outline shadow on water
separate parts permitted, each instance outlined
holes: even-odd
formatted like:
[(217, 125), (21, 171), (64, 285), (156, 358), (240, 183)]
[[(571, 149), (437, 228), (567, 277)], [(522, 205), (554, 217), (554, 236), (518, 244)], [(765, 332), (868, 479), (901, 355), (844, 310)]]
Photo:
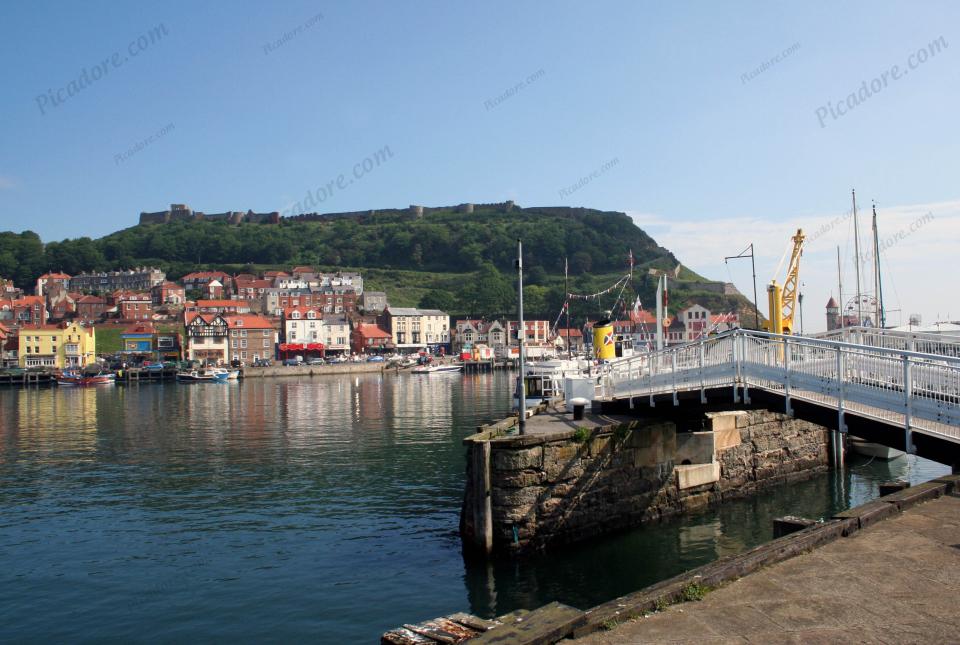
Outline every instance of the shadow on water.
[(844, 472), (831, 471), (806, 480), (773, 488), (747, 499), (729, 501), (715, 508), (514, 560), (499, 559), (484, 563), (467, 560), (465, 578), (472, 612), (484, 617), (501, 615), (519, 608), (531, 609), (555, 600), (584, 609), (634, 591), (723, 557), (740, 553), (773, 538), (773, 520), (784, 515), (821, 519), (876, 498), (879, 494), (879, 483), (902, 478), (917, 483), (951, 472), (948, 467), (911, 456), (903, 457), (887, 462), (851, 456)]

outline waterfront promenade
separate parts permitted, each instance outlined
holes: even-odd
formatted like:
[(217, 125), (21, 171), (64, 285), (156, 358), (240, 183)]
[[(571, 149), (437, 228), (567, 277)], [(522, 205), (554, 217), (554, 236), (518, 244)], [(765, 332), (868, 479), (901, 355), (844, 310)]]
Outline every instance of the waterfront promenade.
[(895, 516), (805, 554), (771, 566), (708, 593), (702, 601), (677, 604), (656, 613), (626, 621), (580, 639), (563, 642), (586, 645), (633, 643), (823, 643), (846, 642), (877, 643), (935, 643), (958, 642), (960, 619), (955, 600), (960, 590), (960, 494), (955, 493), (912, 507)]

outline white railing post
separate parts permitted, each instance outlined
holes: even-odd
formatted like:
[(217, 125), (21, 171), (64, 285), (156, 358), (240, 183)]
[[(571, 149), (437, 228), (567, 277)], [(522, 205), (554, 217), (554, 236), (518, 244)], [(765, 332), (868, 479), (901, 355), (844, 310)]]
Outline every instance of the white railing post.
[(739, 398), (738, 385), (741, 377), (740, 370), (740, 365), (738, 357), (738, 345), (735, 341), (731, 343), (731, 357), (733, 364), (734, 372), (733, 385), (733, 403), (739, 403), (740, 399)]
[(732, 344), (735, 346), (739, 344), (741, 347), (737, 364), (737, 371), (743, 390), (743, 400), (744, 404), (750, 404), (749, 386), (749, 380), (747, 376), (746, 359), (748, 354), (747, 347), (747, 335), (741, 332), (733, 340)]
[(845, 417), (845, 391), (844, 387), (845, 379), (845, 374), (844, 355), (841, 347), (838, 345), (836, 349), (836, 361), (837, 399), (838, 415), (837, 428), (833, 434), (833, 463), (835, 467), (842, 467), (844, 463), (844, 459), (843, 436), (846, 432)]
[(648, 368), (648, 382), (649, 402), (650, 408), (655, 407), (655, 399), (653, 389), (653, 377), (656, 366), (659, 361), (659, 355), (651, 352), (650, 355), (651, 359)]
[(912, 379), (912, 365), (909, 355), (905, 354), (903, 357), (903, 380), (904, 402), (904, 411), (905, 451), (909, 454), (914, 454), (915, 450), (912, 441), (912, 400), (913, 396)]
[(701, 339), (699, 343), (699, 365), (700, 387), (700, 396), (701, 404), (706, 404), (707, 400), (705, 394), (704, 361), (705, 355), (705, 341)]
[(784, 364), (784, 378), (785, 410), (785, 414), (792, 417), (793, 413), (791, 401), (790, 356), (790, 351), (791, 351), (788, 337), (783, 337)]
[(673, 406), (679, 406), (678, 396), (677, 375), (677, 369), (676, 350), (671, 352), (671, 363), (673, 390)]

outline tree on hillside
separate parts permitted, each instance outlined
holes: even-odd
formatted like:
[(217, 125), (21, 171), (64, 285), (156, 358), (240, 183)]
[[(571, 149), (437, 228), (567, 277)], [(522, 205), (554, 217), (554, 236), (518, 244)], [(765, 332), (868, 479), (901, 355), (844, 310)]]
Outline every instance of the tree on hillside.
[(457, 309), (457, 297), (450, 292), (442, 289), (433, 289), (427, 293), (420, 299), (419, 306), (422, 309), (437, 309), (448, 313), (453, 310)]
[(470, 283), (466, 285), (461, 295), (461, 309), (471, 314), (491, 316), (512, 310), (514, 299), (513, 289), (510, 283), (491, 262), (484, 262)]

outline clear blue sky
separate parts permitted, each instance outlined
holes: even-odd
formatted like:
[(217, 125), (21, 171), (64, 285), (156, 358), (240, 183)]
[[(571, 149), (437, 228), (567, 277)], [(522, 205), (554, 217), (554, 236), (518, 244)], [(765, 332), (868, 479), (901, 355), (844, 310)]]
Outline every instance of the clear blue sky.
[[(850, 187), (888, 206), (949, 202), (960, 197), (956, 166), (960, 140), (960, 2), (735, 3), (559, 2), (367, 2), (315, 3), (293, 1), (280, 3), (4, 3), (0, 11), (0, 52), (4, 61), (0, 142), (0, 230), (34, 229), (46, 240), (105, 233), (134, 224), (140, 210), (162, 210), (175, 201), (200, 210), (282, 210), (387, 145), (394, 157), (320, 203), (320, 211), (513, 200), (522, 205), (583, 205), (702, 225), (702, 235), (715, 237), (722, 256), (750, 238), (715, 222), (830, 216), (848, 208)], [(817, 119), (818, 107), (845, 101), (848, 94), (942, 36), (948, 47), (838, 118)], [(59, 105), (39, 107), (39, 96), (66, 86), (115, 53), (127, 59)], [(130, 58), (129, 45), (162, 23), (167, 34)], [(560, 193), (614, 158), (618, 163), (569, 195)], [(797, 43), (799, 47), (752, 79), (743, 76)], [(174, 128), (124, 159), (119, 157), (169, 124)], [(266, 46), (299, 29), (299, 33), (268, 52)], [(497, 98), (518, 84), (526, 86), (492, 107)]]

